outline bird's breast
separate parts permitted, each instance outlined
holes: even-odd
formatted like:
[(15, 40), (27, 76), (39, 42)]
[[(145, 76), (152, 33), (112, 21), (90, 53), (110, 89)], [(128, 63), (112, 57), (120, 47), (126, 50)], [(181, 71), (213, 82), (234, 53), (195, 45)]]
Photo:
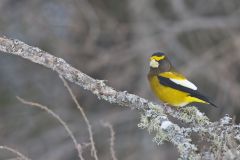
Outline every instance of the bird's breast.
[(167, 103), (173, 106), (177, 107), (186, 105), (190, 102), (187, 101), (188, 93), (177, 90), (173, 88), (162, 85), (157, 76), (152, 75), (148, 75), (148, 79), (149, 79), (150, 86), (157, 98), (161, 100), (162, 102)]

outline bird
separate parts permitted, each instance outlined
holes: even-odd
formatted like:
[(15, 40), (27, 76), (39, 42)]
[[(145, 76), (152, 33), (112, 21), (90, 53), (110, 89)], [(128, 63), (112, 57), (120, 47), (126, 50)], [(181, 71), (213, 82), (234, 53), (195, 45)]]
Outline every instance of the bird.
[(177, 71), (168, 58), (165, 53), (158, 51), (153, 53), (149, 60), (150, 61), (149, 65), (150, 69), (148, 73), (148, 80), (151, 88), (154, 93), (158, 99), (164, 103), (177, 108), (186, 106), (192, 103), (202, 103), (211, 105), (215, 107), (217, 107), (210, 99), (199, 92), (197, 86), (188, 80), (184, 75)]

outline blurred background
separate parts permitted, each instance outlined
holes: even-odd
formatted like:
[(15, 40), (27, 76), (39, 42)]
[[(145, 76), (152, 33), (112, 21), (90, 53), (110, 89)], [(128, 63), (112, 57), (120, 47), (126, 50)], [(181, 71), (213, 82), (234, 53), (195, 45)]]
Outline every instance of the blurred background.
[[(148, 71), (148, 58), (155, 50), (165, 51), (175, 66), (195, 83), (199, 86), (200, 90), (208, 96), (220, 107), (216, 109), (207, 105), (198, 105), (200, 110), (206, 113), (209, 118), (213, 121), (217, 120), (225, 114), (229, 114), (235, 118), (236, 122), (240, 123), (240, 21), (240, 0), (203, 0), (199, 1), (185, 0), (54, 0), (0, 0), (0, 34), (23, 41), (30, 45), (36, 46), (54, 55), (64, 59), (73, 66), (96, 79), (107, 80), (107, 84), (119, 90), (126, 90), (158, 103), (149, 88), (146, 76)], [(40, 109), (24, 105), (15, 98), (17, 96), (46, 105), (65, 120), (80, 143), (88, 143), (89, 139), (86, 125), (63, 84), (56, 73), (39, 65), (30, 62), (19, 57), (1, 53), (0, 58), (0, 145), (7, 145), (17, 149), (34, 160), (74, 160), (78, 158), (72, 142), (62, 126), (52, 117)], [(145, 130), (137, 128), (140, 112), (101, 101), (95, 96), (76, 85), (70, 84), (80, 103), (84, 109), (92, 125), (94, 137), (98, 153), (100, 159), (111, 159), (109, 148), (109, 131), (101, 125), (101, 120), (110, 122), (113, 126), (116, 134), (115, 149), (118, 159), (131, 160), (144, 160), (148, 159), (155, 160), (175, 159), (178, 155), (177, 150), (170, 143), (159, 146), (152, 142), (153, 137)], [(12, 154), (1, 150), (0, 159), (13, 158)], [(89, 160), (93, 159), (90, 155), (90, 147), (86, 147), (83, 156)]]

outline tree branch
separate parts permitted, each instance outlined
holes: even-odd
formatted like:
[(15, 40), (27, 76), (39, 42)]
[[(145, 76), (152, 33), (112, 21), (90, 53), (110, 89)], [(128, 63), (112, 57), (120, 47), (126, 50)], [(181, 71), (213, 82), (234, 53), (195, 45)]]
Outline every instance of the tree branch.
[[(238, 125), (233, 126), (231, 120), (224, 117), (222, 121), (213, 123), (209, 121), (207, 117), (196, 109), (195, 107), (176, 110), (170, 107), (162, 105), (157, 105), (145, 99), (133, 94), (128, 93), (125, 91), (118, 91), (106, 85), (103, 80), (96, 80), (73, 67), (62, 59), (54, 56), (36, 47), (30, 46), (18, 40), (4, 37), (0, 37), (0, 51), (10, 54), (16, 55), (34, 62), (56, 71), (59, 75), (91, 92), (96, 95), (99, 99), (103, 99), (111, 103), (115, 103), (123, 106), (127, 106), (141, 111), (142, 113), (141, 121), (138, 127), (146, 128), (150, 131), (154, 131), (156, 134), (154, 141), (161, 144), (163, 140), (169, 141), (177, 147), (180, 153), (180, 157), (183, 159), (198, 159), (205, 154), (201, 154), (197, 153), (197, 147), (191, 143), (190, 133), (195, 132), (201, 134), (209, 134), (209, 139), (214, 145), (221, 140), (215, 140), (222, 138), (223, 134), (220, 133), (232, 130), (232, 136), (240, 138), (239, 127)], [(192, 128), (182, 128), (172, 122), (168, 119), (167, 115), (170, 115), (180, 120), (189, 124)], [(214, 151), (207, 153), (216, 155)], [(215, 131), (219, 128), (218, 132)]]

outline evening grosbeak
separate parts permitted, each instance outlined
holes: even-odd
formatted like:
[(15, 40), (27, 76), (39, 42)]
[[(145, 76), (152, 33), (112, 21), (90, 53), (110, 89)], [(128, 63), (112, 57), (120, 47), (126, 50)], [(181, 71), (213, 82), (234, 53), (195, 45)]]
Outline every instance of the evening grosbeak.
[(148, 78), (151, 88), (156, 96), (163, 102), (168, 104), (174, 107), (182, 107), (194, 102), (201, 103), (209, 104), (215, 107), (218, 107), (213, 103), (206, 97), (199, 92), (197, 87), (191, 82), (182, 74), (177, 71), (173, 66), (165, 54), (161, 52), (155, 52), (150, 58), (150, 69), (148, 74)]

